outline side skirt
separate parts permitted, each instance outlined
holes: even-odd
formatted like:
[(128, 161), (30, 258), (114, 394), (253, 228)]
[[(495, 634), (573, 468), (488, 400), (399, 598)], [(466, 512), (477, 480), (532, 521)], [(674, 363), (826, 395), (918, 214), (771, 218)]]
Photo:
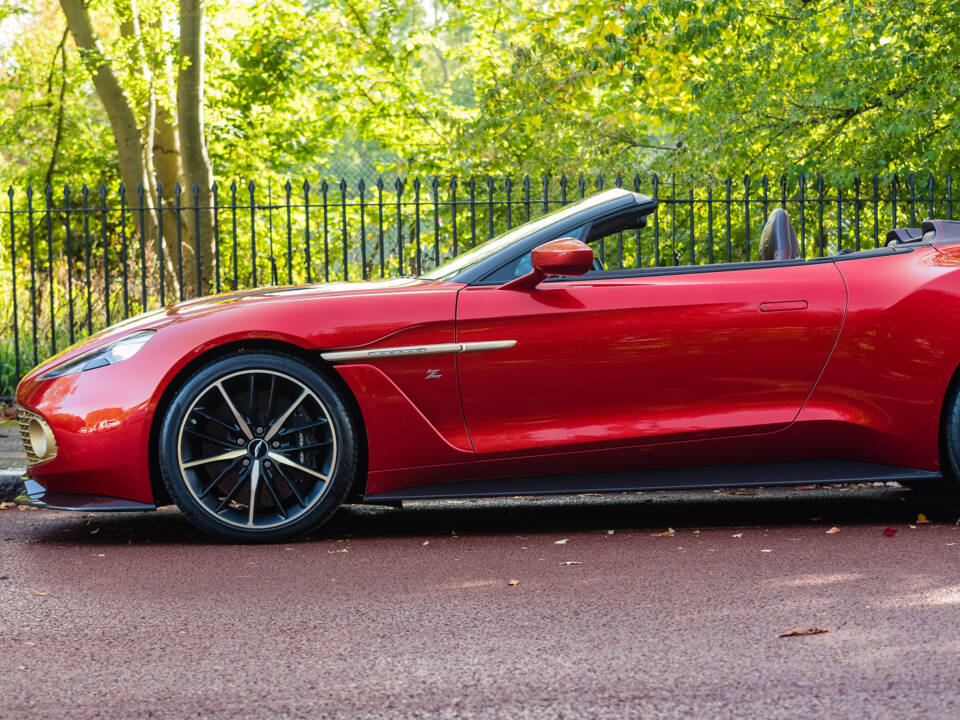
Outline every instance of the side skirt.
[(853, 461), (817, 460), (807, 461), (668, 468), (604, 473), (479, 480), (433, 484), (393, 490), (365, 497), (365, 502), (373, 504), (384, 501), (525, 495), (571, 494), (587, 492), (618, 492), (644, 490), (698, 489), (724, 487), (748, 487), (827, 483), (842, 483), (892, 481), (915, 481), (934, 482), (942, 478), (941, 473), (897, 466)]

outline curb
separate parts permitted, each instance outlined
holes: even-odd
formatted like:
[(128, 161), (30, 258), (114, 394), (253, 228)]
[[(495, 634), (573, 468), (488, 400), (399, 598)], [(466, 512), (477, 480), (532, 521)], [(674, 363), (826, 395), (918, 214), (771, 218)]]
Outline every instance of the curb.
[(25, 468), (0, 470), (0, 501), (12, 501), (24, 491), (23, 476), (25, 472)]

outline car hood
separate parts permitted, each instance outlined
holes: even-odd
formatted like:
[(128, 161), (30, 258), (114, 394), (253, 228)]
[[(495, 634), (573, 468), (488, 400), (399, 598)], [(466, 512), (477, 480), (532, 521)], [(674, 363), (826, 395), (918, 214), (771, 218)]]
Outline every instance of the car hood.
[(147, 312), (114, 324), (66, 348), (39, 365), (28, 374), (25, 379), (34, 377), (65, 361), (136, 331), (150, 329), (159, 330), (165, 327), (214, 313), (265, 303), (301, 301), (310, 298), (331, 298), (369, 294), (387, 294), (448, 286), (448, 282), (410, 278), (397, 278), (385, 280), (364, 282), (341, 282), (306, 285), (259, 288), (204, 297), (185, 301)]

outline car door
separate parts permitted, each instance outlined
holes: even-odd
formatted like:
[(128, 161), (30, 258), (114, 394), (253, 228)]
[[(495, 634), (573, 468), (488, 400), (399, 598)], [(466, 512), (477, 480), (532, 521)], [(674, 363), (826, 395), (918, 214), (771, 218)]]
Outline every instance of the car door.
[(794, 420), (827, 361), (840, 329), (846, 301), (844, 284), (833, 262), (755, 263), (645, 271), (592, 272), (582, 277), (550, 280), (531, 290), (504, 290), (492, 285), (474, 285), (460, 291), (457, 308), (457, 342), (466, 343), (517, 341), (503, 350), (460, 354), (458, 370), (465, 421), (475, 449), (480, 456), (607, 448), (776, 431)]

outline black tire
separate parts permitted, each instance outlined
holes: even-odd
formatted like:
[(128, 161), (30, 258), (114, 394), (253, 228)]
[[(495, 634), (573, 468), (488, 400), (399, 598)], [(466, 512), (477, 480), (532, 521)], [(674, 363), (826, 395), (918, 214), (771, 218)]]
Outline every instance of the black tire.
[(270, 351), (237, 352), (207, 364), (190, 376), (177, 392), (164, 415), (159, 438), (159, 461), (163, 480), (171, 497), (188, 518), (203, 531), (225, 541), (248, 543), (287, 541), (305, 534), (329, 520), (351, 490), (357, 474), (359, 441), (356, 425), (339, 391), (316, 369), (292, 356)]
[(938, 483), (931, 483), (923, 488), (913, 484), (907, 485), (912, 489), (923, 490), (927, 492), (949, 492), (954, 493), (960, 489), (960, 382), (953, 380), (945, 400), (942, 416), (940, 445), (941, 451), (941, 471), (944, 479)]

